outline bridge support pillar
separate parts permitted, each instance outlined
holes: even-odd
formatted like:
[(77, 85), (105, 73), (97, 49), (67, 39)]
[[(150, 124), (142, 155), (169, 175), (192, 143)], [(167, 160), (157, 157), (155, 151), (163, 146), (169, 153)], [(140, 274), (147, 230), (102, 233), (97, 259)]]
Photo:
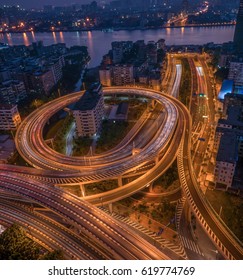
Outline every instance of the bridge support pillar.
[(152, 108), (154, 109), (156, 104), (156, 100), (153, 99), (151, 103)]
[(118, 187), (122, 187), (123, 185), (122, 180), (122, 176), (119, 176), (118, 179)]
[(108, 203), (110, 204), (108, 205), (110, 214), (114, 213), (113, 212), (113, 210), (112, 203)]
[(85, 187), (83, 184), (79, 184), (81, 193), (82, 193), (82, 197), (85, 197), (86, 196)]

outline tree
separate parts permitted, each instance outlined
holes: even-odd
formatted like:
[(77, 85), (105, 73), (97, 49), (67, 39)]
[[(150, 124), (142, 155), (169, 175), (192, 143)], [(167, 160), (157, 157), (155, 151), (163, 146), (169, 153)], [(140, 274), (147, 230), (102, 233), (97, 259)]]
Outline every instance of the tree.
[(0, 239), (0, 259), (5, 260), (33, 260), (38, 259), (39, 254), (40, 250), (40, 247), (27, 237), (26, 234), (25, 230), (18, 225), (14, 224), (8, 228), (1, 234)]
[(43, 248), (26, 236), (26, 231), (22, 227), (17, 224), (13, 224), (3, 232), (0, 236), (0, 260), (37, 260), (39, 259), (60, 260), (64, 259), (63, 254), (60, 250), (56, 250), (52, 252), (48, 253), (43, 253)]

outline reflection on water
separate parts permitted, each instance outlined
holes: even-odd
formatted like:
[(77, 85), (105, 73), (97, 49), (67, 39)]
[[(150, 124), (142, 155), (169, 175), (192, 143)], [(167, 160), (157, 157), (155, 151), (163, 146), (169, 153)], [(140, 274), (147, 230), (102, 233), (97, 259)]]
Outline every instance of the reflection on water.
[(7, 43), (10, 45), (13, 45), (12, 37), (11, 34), (7, 33), (6, 35), (7, 39)]
[(56, 33), (54, 32), (52, 32), (53, 39), (55, 44), (57, 43)]
[(67, 47), (75, 45), (84, 45), (88, 47), (91, 58), (90, 66), (92, 67), (96, 66), (101, 62), (102, 56), (108, 52), (111, 47), (111, 42), (114, 41), (128, 40), (135, 41), (139, 40), (152, 41), (156, 41), (162, 38), (166, 39), (166, 44), (170, 45), (174, 44), (178, 45), (183, 44), (204, 44), (208, 42), (222, 43), (225, 42), (232, 41), (234, 32), (234, 26), (224, 26), (220, 27), (207, 27), (173, 28), (169, 28), (154, 30), (140, 30), (128, 31), (124, 30), (112, 32), (93, 31), (83, 32), (68, 32), (34, 33), (34, 32), (22, 34), (18, 33), (12, 34), (0, 34), (0, 42), (7, 43), (10, 45), (16, 45), (23, 44), (28, 45), (35, 41), (43, 40), (44, 45), (50, 45), (54, 43), (66, 43)]
[(35, 34), (32, 30), (31, 32), (32, 40), (34, 42), (36, 42)]
[(88, 36), (87, 45), (88, 48), (90, 53), (94, 53), (94, 48), (93, 43), (92, 32), (90, 31), (88, 31), (87, 36)]
[(166, 35), (170, 35), (171, 33), (171, 28), (167, 28), (165, 29), (166, 31)]
[(63, 32), (59, 32), (60, 37), (60, 41), (61, 43), (65, 43)]
[(24, 45), (28, 46), (29, 44), (30, 46), (30, 42), (26, 33), (24, 31), (23, 35)]

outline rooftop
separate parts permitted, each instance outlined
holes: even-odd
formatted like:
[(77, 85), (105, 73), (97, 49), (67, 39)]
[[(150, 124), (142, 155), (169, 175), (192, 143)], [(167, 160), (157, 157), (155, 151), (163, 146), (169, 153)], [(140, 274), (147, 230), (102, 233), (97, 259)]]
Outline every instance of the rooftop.
[(218, 124), (230, 125), (231, 126), (234, 128), (242, 129), (243, 127), (243, 123), (241, 119), (242, 117), (242, 110), (241, 106), (236, 105), (234, 106), (232, 105), (231, 107), (230, 105), (227, 111), (227, 119), (220, 119), (218, 120)]
[(95, 108), (99, 101), (102, 95), (100, 94), (102, 89), (100, 85), (100, 83), (95, 83), (88, 89), (90, 90), (86, 90), (82, 97), (77, 101), (73, 109), (73, 110), (86, 111), (92, 110)]
[(238, 159), (238, 152), (237, 137), (236, 133), (232, 131), (228, 131), (223, 134), (221, 138), (216, 161), (228, 162), (231, 163), (236, 163)]
[(14, 107), (18, 105), (6, 104), (0, 104), (0, 110), (10, 110)]

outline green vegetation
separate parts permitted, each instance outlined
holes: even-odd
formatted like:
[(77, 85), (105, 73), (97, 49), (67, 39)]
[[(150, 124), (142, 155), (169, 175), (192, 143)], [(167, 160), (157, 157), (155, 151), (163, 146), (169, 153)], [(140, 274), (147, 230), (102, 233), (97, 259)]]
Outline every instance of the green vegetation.
[(51, 126), (48, 130), (48, 132), (47, 132), (45, 137), (43, 138), (48, 139), (54, 138), (61, 129), (62, 129), (65, 119), (61, 119), (59, 120), (52, 125)]
[(130, 121), (135, 121), (139, 119), (146, 109), (147, 108), (147, 104), (146, 102), (142, 103), (140, 100), (134, 99), (130, 99), (129, 102), (128, 119)]
[(117, 180), (104, 180), (104, 181), (88, 184), (85, 185), (86, 193), (87, 195), (91, 195), (93, 194), (105, 192), (116, 188), (118, 187), (118, 183)]
[[(29, 166), (29, 164), (22, 158), (18, 152), (16, 152), (16, 156), (14, 161), (14, 165), (16, 163), (17, 166)], [(11, 163), (12, 165), (12, 162)]]
[(45, 260), (53, 259), (51, 260), (63, 259), (63, 255), (61, 251), (55, 251), (50, 253), (44, 252), (42, 247), (41, 247), (29, 238), (28, 238), (24, 229), (17, 224), (13, 224), (13, 225), (6, 229), (0, 236), (0, 260), (30, 260), (47, 259)]
[[(176, 208), (176, 204), (172, 204), (166, 200), (164, 199), (162, 199), (160, 204), (158, 205), (151, 205), (149, 211), (150, 209), (150, 214), (152, 219), (156, 220), (161, 223), (166, 224), (170, 223), (171, 219), (173, 219), (175, 215)], [(170, 226), (174, 229), (174, 224), (173, 224)]]
[(93, 139), (86, 137), (81, 137), (83, 138), (78, 138), (73, 140), (73, 152), (72, 156), (82, 156), (87, 155), (88, 151), (89, 152), (91, 144), (92, 144)]
[(67, 116), (62, 122), (58, 123), (57, 122), (57, 127), (53, 128), (52, 133), (56, 131), (53, 142), (54, 150), (60, 153), (65, 154), (66, 142), (66, 137), (68, 133), (73, 122), (73, 117), (71, 116)]
[(191, 93), (191, 72), (189, 63), (187, 59), (186, 58), (182, 58), (181, 60), (182, 64), (182, 77), (179, 90), (179, 98), (182, 103), (187, 106), (188, 106)]
[(243, 202), (242, 198), (236, 196), (228, 193), (216, 190), (211, 190), (207, 189), (205, 196), (211, 204), (214, 209), (218, 214), (220, 211), (221, 205), (222, 207), (221, 217), (226, 224), (238, 238), (242, 241), (243, 241), (243, 230), (242, 232), (243, 224), (243, 215), (242, 217), (243, 209)]
[(178, 174), (177, 163), (178, 162), (174, 161), (170, 168), (161, 176), (155, 181), (154, 180), (154, 185), (158, 185), (163, 187), (163, 189), (168, 190), (168, 189), (172, 184), (175, 181), (179, 179)]
[(211, 58), (209, 63), (208, 61), (208, 65), (210, 68), (211, 66), (213, 70), (217, 69), (217, 67), (219, 63), (221, 51), (221, 47), (217, 47), (217, 48), (212, 51), (212, 50), (205, 48), (205, 52), (207, 52), (210, 56)]
[(218, 68), (214, 75), (215, 75), (216, 81), (216, 82), (220, 84), (222, 83), (224, 79), (227, 79), (229, 71), (229, 68)]
[[(175, 216), (176, 204), (173, 204), (166, 200), (167, 199), (162, 198), (160, 203), (151, 203), (153, 204), (148, 203), (147, 204), (145, 200), (137, 200), (137, 201), (132, 198), (127, 198), (120, 201), (117, 207), (119, 209), (119, 205), (125, 207), (126, 211), (123, 215), (128, 216), (132, 213), (137, 213), (140, 218), (142, 213), (143, 215), (147, 216), (147, 217), (165, 225), (168, 225), (174, 217)], [(175, 226), (172, 222), (169, 226), (170, 228), (175, 229)]]
[(110, 149), (115, 147), (126, 135), (132, 127), (132, 123), (124, 122), (113, 122), (105, 120), (104, 120), (102, 124), (102, 131), (99, 139), (98, 139), (96, 148), (95, 153), (97, 154), (110, 150)]
[(95, 153), (99, 154), (103, 152), (107, 151), (115, 147), (126, 135), (131, 129), (137, 120), (140, 118), (147, 106), (147, 104), (145, 103), (141, 103), (140, 101), (136, 99), (131, 99), (133, 100), (129, 100), (128, 121), (118, 122), (113, 122), (106, 120), (103, 121), (101, 134), (100, 137), (97, 142)]
[(47, 96), (42, 93), (33, 92), (33, 93), (26, 95), (28, 96), (24, 99), (19, 101), (18, 103), (18, 107), (21, 118), (23, 118), (31, 113), (43, 104), (48, 102), (49, 101), (53, 100), (54, 96), (53, 95)]

